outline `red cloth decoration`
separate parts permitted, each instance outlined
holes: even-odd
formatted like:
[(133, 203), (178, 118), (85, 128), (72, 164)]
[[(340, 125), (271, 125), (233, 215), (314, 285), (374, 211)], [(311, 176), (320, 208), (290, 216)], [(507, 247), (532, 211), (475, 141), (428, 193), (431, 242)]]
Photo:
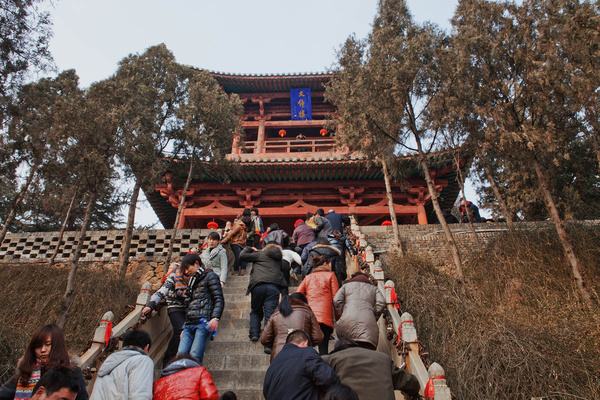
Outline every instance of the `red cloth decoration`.
[(395, 288), (390, 286), (385, 286), (385, 289), (391, 289), (390, 298), (391, 302), (394, 303), (396, 309), (399, 309), (399, 307), (397, 295), (395, 291)]
[(215, 221), (211, 221), (207, 224), (207, 228), (210, 229), (218, 229), (218, 225)]
[(321, 129), (320, 132), (321, 136), (324, 136), (328, 134), (326, 133), (328, 133), (326, 129)]
[(424, 397), (430, 399), (434, 399), (434, 385), (433, 380), (436, 379), (445, 379), (445, 376), (438, 376), (430, 378), (426, 385), (426, 387), (424, 391)]
[(282, 128), (279, 132), (279, 134), (282, 138), (283, 137), (285, 136), (287, 132), (283, 129)]
[(112, 333), (112, 323), (111, 321), (103, 320), (100, 322), (106, 322), (107, 324), (105, 332), (104, 342), (105, 340), (105, 346), (108, 346)]
[(386, 220), (382, 222), (381, 226), (391, 226), (392, 224), (393, 223), (389, 220)]

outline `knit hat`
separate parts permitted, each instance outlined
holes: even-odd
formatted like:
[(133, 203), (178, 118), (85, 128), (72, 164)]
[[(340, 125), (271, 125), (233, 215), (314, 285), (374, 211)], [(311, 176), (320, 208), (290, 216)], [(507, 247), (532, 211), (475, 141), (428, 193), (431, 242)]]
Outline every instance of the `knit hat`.
[(299, 224), (304, 222), (304, 220), (300, 219), (299, 219), (295, 221), (294, 227), (295, 227), (296, 229)]

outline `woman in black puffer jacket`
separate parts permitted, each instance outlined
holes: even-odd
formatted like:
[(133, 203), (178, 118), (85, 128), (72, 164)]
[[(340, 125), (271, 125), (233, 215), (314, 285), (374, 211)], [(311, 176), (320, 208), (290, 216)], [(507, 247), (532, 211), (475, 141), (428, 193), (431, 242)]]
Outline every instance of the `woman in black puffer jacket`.
[(210, 269), (205, 269), (201, 264), (201, 260), (197, 254), (188, 254), (182, 260), (182, 267), (189, 264), (194, 265), (198, 269), (190, 279), (188, 287), (189, 292), (187, 303), (186, 319), (178, 351), (177, 353), (190, 354), (201, 363), (203, 359), (204, 351), (209, 337), (217, 331), (219, 322), (224, 308), (224, 298), (219, 277)]

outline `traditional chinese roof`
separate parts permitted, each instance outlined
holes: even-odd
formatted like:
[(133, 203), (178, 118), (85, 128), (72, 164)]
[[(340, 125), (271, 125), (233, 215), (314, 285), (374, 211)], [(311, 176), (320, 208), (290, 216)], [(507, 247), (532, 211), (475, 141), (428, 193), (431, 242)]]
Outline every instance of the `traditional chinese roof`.
[[(366, 157), (358, 156), (345, 157), (340, 155), (326, 153), (322, 156), (305, 158), (299, 156), (279, 157), (267, 157), (251, 159), (239, 159), (224, 166), (215, 167), (208, 164), (202, 176), (194, 177), (193, 182), (228, 182), (232, 183), (241, 182), (296, 182), (300, 185), (305, 185), (310, 191), (310, 182), (319, 181), (348, 181), (383, 180), (383, 173), (380, 166), (369, 161)], [(428, 161), (431, 169), (439, 171), (436, 178), (445, 180), (449, 183), (440, 194), (439, 200), (442, 208), (452, 208), (460, 189), (456, 179), (456, 173), (451, 166), (451, 158), (448, 154), (438, 153), (429, 157)], [(171, 228), (174, 223), (177, 210), (173, 207), (157, 192), (146, 192), (146, 196), (158, 217), (165, 228)], [(398, 158), (403, 174), (406, 178), (421, 178), (422, 174), (417, 159), (413, 157)], [(181, 165), (175, 172), (184, 181), (188, 166)], [(437, 220), (430, 202), (426, 207), (429, 221)]]
[(248, 74), (231, 74), (211, 71), (210, 73), (219, 83), (227, 93), (264, 93), (287, 92), (292, 88), (310, 88), (314, 91), (323, 91), (325, 83), (328, 83), (332, 75), (327, 73), (281, 74), (256, 75)]

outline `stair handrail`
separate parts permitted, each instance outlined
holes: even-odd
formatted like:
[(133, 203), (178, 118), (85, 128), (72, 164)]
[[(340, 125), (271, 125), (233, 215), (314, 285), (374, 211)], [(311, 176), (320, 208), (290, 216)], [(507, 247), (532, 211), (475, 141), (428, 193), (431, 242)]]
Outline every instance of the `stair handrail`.
[[(406, 364), (406, 370), (416, 376), (421, 386), (420, 394), (428, 399), (439, 400), (451, 400), (451, 392), (446, 382), (444, 369), (437, 363), (432, 363), (427, 369), (421, 353), (422, 346), (418, 340), (417, 332), (412, 315), (406, 312), (401, 315), (398, 313), (397, 302), (395, 298), (395, 285), (393, 281), (385, 279), (381, 261), (376, 259), (372, 247), (368, 245), (365, 234), (361, 232), (360, 227), (353, 216), (351, 219), (351, 229), (356, 245), (357, 254), (353, 259), (353, 264), (351, 268), (355, 271), (367, 270), (384, 296), (386, 301), (387, 317), (384, 323), (378, 323), (380, 330), (380, 338), (387, 338), (390, 343), (390, 355), (397, 365)], [(392, 353), (391, 348), (395, 349)]]
[(141, 311), (149, 301), (152, 293), (152, 285), (147, 281), (142, 287), (137, 297), (134, 309), (123, 318), (117, 325), (113, 327), (114, 315), (111, 311), (105, 313), (95, 331), (90, 347), (80, 356), (81, 362), (81, 369), (85, 372), (86, 378), (91, 379), (87, 389), (91, 394), (99, 367), (109, 354), (119, 350), (119, 344), (117, 340), (123, 336), (129, 329), (136, 328), (144, 329), (151, 335), (152, 343), (148, 355), (153, 359), (155, 366), (155, 376), (160, 370), (160, 363), (168, 345), (172, 331), (172, 327), (169, 321), (166, 309), (162, 308), (147, 317), (142, 317)]

